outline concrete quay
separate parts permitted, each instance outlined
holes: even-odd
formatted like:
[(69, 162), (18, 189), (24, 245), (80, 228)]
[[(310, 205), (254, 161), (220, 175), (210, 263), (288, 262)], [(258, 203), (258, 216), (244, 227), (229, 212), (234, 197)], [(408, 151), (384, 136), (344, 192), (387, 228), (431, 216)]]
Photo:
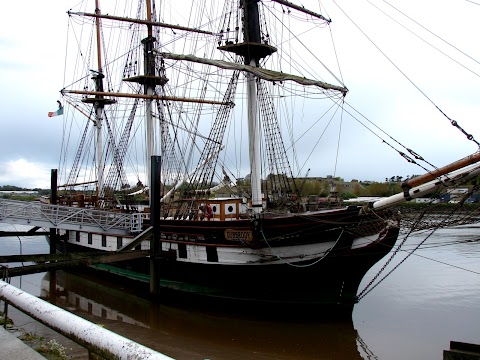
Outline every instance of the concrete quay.
[(0, 360), (11, 360), (15, 359), (30, 360), (43, 360), (47, 359), (24, 343), (13, 334), (2, 326), (0, 328)]

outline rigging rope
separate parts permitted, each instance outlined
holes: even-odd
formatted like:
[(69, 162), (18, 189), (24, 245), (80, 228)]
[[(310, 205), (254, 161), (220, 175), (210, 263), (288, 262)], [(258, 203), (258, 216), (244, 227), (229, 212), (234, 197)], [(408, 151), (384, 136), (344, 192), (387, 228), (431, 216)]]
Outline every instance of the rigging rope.
[[(414, 253), (417, 249), (416, 247), (415, 249), (411, 251), (412, 254), (419, 257), (432, 261), (458, 269), (468, 272), (474, 273), (475, 274), (480, 275), (480, 272), (475, 271), (470, 269), (468, 269), (455, 265), (447, 263), (446, 262), (435, 259), (429, 257)], [(407, 250), (403, 250), (401, 251), (405, 251)]]
[[(437, 35), (430, 30), (425, 27), (409, 16), (391, 4), (387, 1), (383, 0), (385, 3), (410, 20), (440, 40), (456, 50), (478, 64), (480, 64), (480, 62), (475, 59), (471, 56), (466, 53)], [(419, 37), (418, 35), (414, 34), (416, 36), (420, 38), (420, 39), (436, 49), (437, 50), (467, 70), (480, 77), (480, 75), (472, 71), (472, 70), (461, 64), (432, 45)], [(414, 33), (402, 25), (398, 24), (400, 25), (413, 34)], [(398, 23), (398, 22), (389, 16), (390, 18)], [(376, 7), (373, 3), (372, 5)]]
[(457, 122), (453, 120), (443, 112), (435, 102), (409, 77), (408, 77), (406, 73), (401, 70), (399, 66), (394, 63), (387, 55), (386, 53), (382, 51), (370, 37), (354, 22), (352, 18), (348, 16), (344, 10), (339, 6), (335, 0), (333, 2), (340, 10), (354, 25), (381, 54), (406, 78), (426, 99), (444, 116), (450, 121), (453, 126), (457, 127), (460, 131), (466, 135), (468, 140), (473, 141), (480, 148), (480, 143), (475, 140), (471, 134), (469, 134), (459, 126)]
[(339, 236), (332, 247), (326, 251), (323, 255), (323, 256), (316, 260), (312, 263), (303, 265), (299, 265), (291, 263), (284, 259), (275, 252), (268, 242), (263, 232), (263, 229), (260, 230), (261, 233), (265, 242), (272, 252), (274, 256), (286, 264), (290, 266), (300, 268), (304, 268), (312, 266), (318, 263), (326, 257), (335, 247), (341, 238), (344, 232), (344, 231), (343, 227), (342, 230)]

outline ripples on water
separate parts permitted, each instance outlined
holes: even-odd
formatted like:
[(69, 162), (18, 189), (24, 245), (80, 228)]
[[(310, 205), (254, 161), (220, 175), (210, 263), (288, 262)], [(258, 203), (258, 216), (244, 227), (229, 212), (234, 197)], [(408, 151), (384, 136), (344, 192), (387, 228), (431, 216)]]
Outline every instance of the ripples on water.
[[(196, 311), (193, 307), (154, 304), (136, 295), (132, 289), (122, 288), (122, 284), (105, 282), (88, 276), (79, 276), (58, 272), (58, 285), (67, 291), (68, 296), (56, 297), (57, 304), (93, 322), (102, 324), (120, 334), (179, 359), (380, 359), (384, 360), (409, 359), (441, 359), (443, 350), (448, 349), (450, 340), (480, 343), (480, 260), (480, 226), (464, 226), (459, 228), (438, 230), (411, 256), (355, 307), (351, 322), (320, 322), (307, 319), (286, 319), (280, 312), (275, 320), (258, 319), (253, 315), (215, 311), (215, 309)], [(1, 238), (0, 254), (23, 254), (48, 253), (48, 245), (42, 237), (32, 238)], [(30, 293), (47, 298), (49, 294), (49, 275), (44, 273), (12, 279), (12, 284)], [(15, 322), (39, 334), (54, 335), (43, 327), (12, 310)], [(403, 250), (392, 261), (393, 265), (419, 244), (429, 233), (425, 232), (409, 238)], [(74, 359), (88, 359), (86, 352), (62, 338)], [(361, 291), (385, 263), (380, 262), (368, 272), (360, 286)]]
[[(480, 343), (480, 306), (478, 302), (480, 294), (480, 226), (471, 225), (452, 229), (443, 229), (435, 231), (415, 254), (411, 256), (376, 289), (356, 305), (353, 315), (355, 328), (379, 359), (441, 359), (443, 350), (448, 349), (450, 340)], [(406, 250), (413, 250), (430, 232), (425, 232), (409, 238), (405, 245)], [(376, 274), (380, 267), (378, 263), (365, 277), (360, 288)], [(399, 257), (405, 256), (407, 252), (402, 252)]]

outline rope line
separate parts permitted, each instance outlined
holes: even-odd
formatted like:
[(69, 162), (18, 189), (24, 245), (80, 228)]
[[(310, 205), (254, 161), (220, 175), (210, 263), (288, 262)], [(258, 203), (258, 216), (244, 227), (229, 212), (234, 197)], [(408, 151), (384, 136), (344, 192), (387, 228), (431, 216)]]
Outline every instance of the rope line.
[(312, 263), (303, 265), (299, 265), (291, 263), (279, 256), (273, 249), (268, 242), (263, 232), (262, 228), (260, 231), (262, 235), (265, 242), (272, 252), (275, 257), (282, 261), (286, 264), (290, 266), (300, 268), (304, 268), (312, 266), (318, 263), (326, 257), (337, 244), (338, 242), (341, 238), (344, 232), (343, 228), (339, 236), (332, 247), (326, 252), (325, 252), (323, 256)]
[(453, 126), (457, 127), (460, 131), (466, 135), (468, 140), (475, 142), (480, 148), (480, 143), (475, 140), (471, 134), (469, 134), (459, 126), (457, 122), (453, 120), (442, 111), (436, 103), (415, 83), (405, 72), (401, 70), (399, 66), (394, 63), (392, 59), (390, 59), (386, 53), (382, 51), (370, 37), (354, 22), (352, 18), (348, 16), (344, 10), (339, 6), (335, 0), (333, 2), (340, 10), (352, 23), (367, 39), (385, 58), (389, 61), (391, 65), (395, 67), (399, 73), (403, 75), (423, 96), (445, 117), (450, 121)]

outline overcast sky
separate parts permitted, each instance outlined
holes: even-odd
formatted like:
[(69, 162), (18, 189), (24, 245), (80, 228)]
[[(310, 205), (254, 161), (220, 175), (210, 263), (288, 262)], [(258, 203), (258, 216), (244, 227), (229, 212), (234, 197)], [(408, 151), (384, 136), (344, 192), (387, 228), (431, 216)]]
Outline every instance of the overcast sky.
[[(332, 21), (332, 31), (344, 81), (349, 90), (346, 101), (396, 139), (423, 156), (436, 166), (441, 166), (475, 152), (477, 148), (475, 144), (466, 140), (435, 107), (432, 102), (480, 141), (479, 121), (480, 111), (480, 64), (480, 43), (477, 38), (480, 31), (480, 6), (472, 0), (392, 0), (388, 1), (336, 0), (341, 9), (331, 0), (321, 1)], [(58, 168), (62, 129), (62, 117), (47, 118), (47, 112), (56, 110), (63, 81), (68, 1), (62, 0), (37, 1), (28, 0), (21, 3), (8, 1), (3, 3), (0, 15), (0, 102), (1, 106), (0, 185), (49, 188), (51, 168)], [(383, 181), (386, 176), (420, 174), (420, 168), (410, 165), (377, 138), (359, 131), (356, 123), (357, 130), (344, 135), (335, 174), (347, 180), (354, 179)], [(395, 10), (389, 3), (452, 45), (445, 43)], [(384, 55), (370, 42), (346, 16), (345, 12), (386, 55)], [(332, 169), (318, 169), (319, 173), (310, 172), (310, 176), (325, 176), (333, 173)], [(375, 6), (386, 12), (417, 35), (412, 34), (380, 11)], [(453, 59), (446, 57), (427, 43), (433, 45)], [(404, 73), (419, 89), (414, 86), (398, 69)], [(386, 56), (394, 62), (398, 68), (393, 66)]]

